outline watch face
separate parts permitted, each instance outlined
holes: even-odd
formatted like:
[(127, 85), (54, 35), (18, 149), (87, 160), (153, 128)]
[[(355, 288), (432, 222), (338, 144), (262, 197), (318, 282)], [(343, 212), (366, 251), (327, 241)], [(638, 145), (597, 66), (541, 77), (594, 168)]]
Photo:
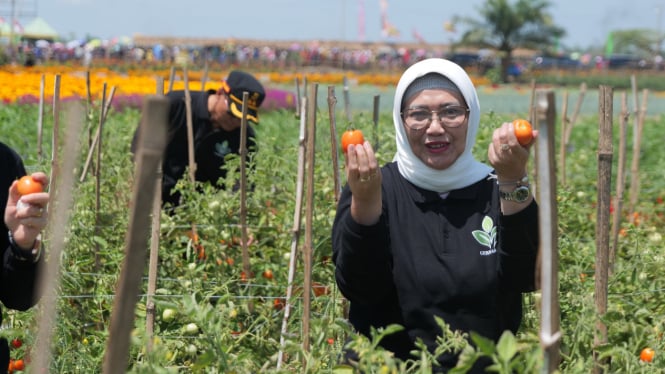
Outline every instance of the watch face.
[(528, 187), (524, 186), (520, 186), (513, 192), (514, 200), (518, 202), (523, 202), (527, 200), (530, 192)]

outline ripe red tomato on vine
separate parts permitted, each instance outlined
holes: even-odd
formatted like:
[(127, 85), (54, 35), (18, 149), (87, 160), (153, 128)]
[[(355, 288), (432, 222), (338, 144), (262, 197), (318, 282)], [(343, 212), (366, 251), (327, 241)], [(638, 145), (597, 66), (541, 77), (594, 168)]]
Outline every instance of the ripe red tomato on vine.
[(35, 193), (43, 192), (43, 185), (38, 181), (32, 178), (32, 176), (27, 175), (20, 178), (18, 182), (17, 187), (19, 194), (24, 195)]
[(652, 362), (654, 358), (655, 354), (655, 351), (651, 348), (647, 347), (642, 350), (640, 354), (640, 360), (644, 362)]
[(527, 120), (521, 119), (515, 119), (513, 123), (515, 135), (518, 141), (522, 146), (525, 146), (532, 142), (533, 136), (533, 130), (531, 124)]
[(342, 149), (344, 153), (346, 153), (349, 145), (353, 144), (354, 145), (362, 145), (364, 142), (364, 138), (363, 134), (361, 130), (353, 129), (345, 131), (342, 135), (341, 139)]

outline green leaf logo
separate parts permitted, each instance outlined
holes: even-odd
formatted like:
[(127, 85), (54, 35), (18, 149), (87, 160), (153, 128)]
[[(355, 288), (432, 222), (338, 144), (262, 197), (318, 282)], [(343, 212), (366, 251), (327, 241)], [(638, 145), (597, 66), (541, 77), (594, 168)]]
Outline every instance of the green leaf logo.
[(472, 235), (478, 243), (488, 248), (488, 250), (479, 252), (482, 256), (490, 255), (496, 252), (495, 246), (496, 240), (497, 229), (491, 217), (485, 215), (481, 225), (483, 230), (476, 230), (472, 231)]

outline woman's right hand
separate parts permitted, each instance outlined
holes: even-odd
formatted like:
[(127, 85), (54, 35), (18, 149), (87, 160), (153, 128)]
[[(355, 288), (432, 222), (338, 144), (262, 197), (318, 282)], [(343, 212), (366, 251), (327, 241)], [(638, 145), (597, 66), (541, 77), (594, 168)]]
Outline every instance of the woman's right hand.
[(371, 225), (378, 222), (381, 212), (381, 181), (382, 179), (381, 172), (372, 147), (367, 140), (361, 145), (349, 145), (345, 157), (345, 165), (347, 181), (352, 194), (351, 209), (351, 215), (357, 223), (365, 225)]

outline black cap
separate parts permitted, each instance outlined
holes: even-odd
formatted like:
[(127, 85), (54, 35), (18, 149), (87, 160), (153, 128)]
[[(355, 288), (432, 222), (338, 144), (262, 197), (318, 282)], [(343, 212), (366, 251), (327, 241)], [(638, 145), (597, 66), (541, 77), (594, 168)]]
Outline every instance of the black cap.
[(226, 80), (222, 82), (222, 87), (219, 89), (224, 92), (230, 97), (229, 108), (230, 112), (238, 118), (242, 118), (242, 113), (243, 93), (248, 91), (247, 110), (247, 120), (258, 123), (258, 114), (257, 112), (265, 97), (265, 92), (263, 87), (259, 81), (252, 75), (241, 71), (231, 71)]

